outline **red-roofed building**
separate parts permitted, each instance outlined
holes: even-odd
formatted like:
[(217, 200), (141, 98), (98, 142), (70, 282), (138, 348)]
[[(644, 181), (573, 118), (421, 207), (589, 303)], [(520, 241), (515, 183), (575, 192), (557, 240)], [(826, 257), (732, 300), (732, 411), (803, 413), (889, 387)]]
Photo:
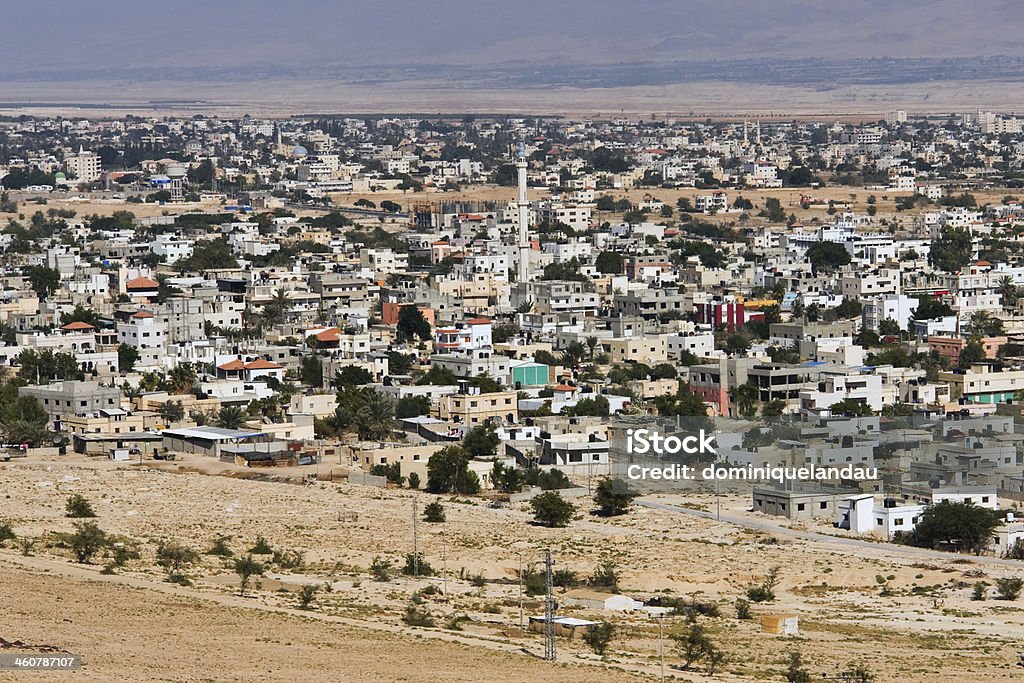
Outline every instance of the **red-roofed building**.
[(244, 365), (245, 379), (248, 381), (255, 381), (261, 378), (275, 377), (279, 381), (283, 379), (284, 371), (284, 367), (276, 363), (260, 358), (249, 362)]
[(218, 379), (241, 379), (245, 364), (241, 359), (236, 358), (216, 366)]
[(446, 241), (435, 241), (430, 245), (431, 259), (431, 264), (436, 264), (440, 262), (452, 253), (451, 245)]
[(580, 389), (569, 385), (561, 384), (553, 387), (553, 399), (558, 402), (567, 401), (571, 401)]
[(143, 290), (155, 290), (159, 288), (159, 283), (149, 278), (142, 276), (127, 280), (125, 287), (128, 292)]
[(75, 321), (65, 325), (60, 329), (70, 332), (85, 332), (95, 330), (95, 327), (87, 323), (80, 321)]
[(141, 299), (151, 300), (158, 296), (159, 283), (147, 277), (140, 276), (129, 280), (125, 284), (125, 290), (128, 295), (134, 299)]
[(218, 379), (229, 380), (243, 380), (249, 382), (274, 377), (279, 380), (283, 379), (284, 370), (283, 366), (263, 358), (255, 358), (248, 361), (239, 356), (221, 361), (216, 367)]
[(491, 348), (492, 344), (492, 331), (491, 320), (484, 318), (476, 318), (456, 325), (452, 327), (436, 328), (435, 333), (435, 347), (439, 353), (464, 352), (479, 349)]
[(319, 349), (335, 349), (339, 347), (341, 331), (338, 328), (333, 327), (317, 331), (311, 331), (307, 332), (306, 341), (307, 345)]

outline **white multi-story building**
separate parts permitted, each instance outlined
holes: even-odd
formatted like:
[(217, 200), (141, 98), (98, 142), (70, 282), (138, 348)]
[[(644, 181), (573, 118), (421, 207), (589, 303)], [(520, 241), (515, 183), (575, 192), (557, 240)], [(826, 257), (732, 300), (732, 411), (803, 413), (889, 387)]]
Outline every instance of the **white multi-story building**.
[(667, 354), (670, 359), (678, 359), (682, 353), (689, 352), (700, 358), (715, 355), (715, 341), (713, 333), (680, 334), (673, 334), (667, 335)]
[(800, 393), (800, 406), (803, 411), (817, 413), (829, 410), (832, 405), (847, 400), (864, 403), (874, 411), (880, 411), (883, 406), (882, 377), (853, 369), (848, 370), (838, 369), (834, 372), (828, 370), (823, 374), (816, 388), (802, 389)]
[(723, 212), (728, 209), (728, 196), (726, 192), (722, 191), (717, 191), (709, 195), (699, 195), (695, 197), (694, 204), (695, 209), (706, 214), (710, 214)]
[(588, 230), (590, 227), (592, 208), (586, 205), (566, 203), (557, 201), (541, 202), (540, 209), (540, 221), (552, 224), (560, 223), (568, 226), (574, 230)]
[(913, 312), (918, 308), (920, 302), (918, 298), (906, 296), (902, 295), (887, 295), (863, 301), (862, 316), (862, 324), (864, 329), (879, 332), (880, 325), (885, 320), (890, 319), (898, 323), (901, 330), (908, 330)]
[(192, 240), (182, 239), (165, 233), (157, 236), (156, 240), (152, 243), (150, 248), (153, 254), (161, 257), (163, 263), (172, 264), (180, 259), (187, 258), (192, 254), (194, 244)]
[(884, 295), (899, 296), (901, 284), (900, 272), (896, 270), (881, 269), (876, 272), (852, 272), (844, 273), (841, 279), (841, 291), (844, 297), (855, 300), (860, 300), (866, 297)]
[(894, 501), (887, 501), (879, 505), (871, 494), (864, 494), (851, 497), (839, 503), (837, 512), (839, 527), (847, 529), (855, 533), (868, 534), (890, 539), (898, 532), (908, 533), (914, 529), (925, 509), (926, 505), (896, 505)]
[(397, 253), (390, 249), (369, 249), (365, 248), (360, 250), (360, 267), (375, 274), (388, 274), (405, 272), (409, 269), (408, 253)]
[(744, 165), (744, 171), (746, 178), (747, 184), (759, 187), (782, 187), (782, 182), (778, 175), (778, 169), (776, 165), (758, 161), (754, 161)]
[(492, 331), (491, 320), (484, 318), (470, 320), (465, 323), (450, 327), (443, 327), (435, 329), (435, 346), (439, 352), (453, 352), (468, 351), (476, 349), (488, 349), (492, 347)]
[(156, 321), (152, 313), (140, 311), (132, 315), (129, 321), (118, 324), (118, 343), (125, 344), (135, 347), (139, 354), (139, 360), (136, 364), (136, 368), (154, 368), (163, 367), (166, 353), (166, 324)]
[(102, 167), (100, 158), (96, 153), (80, 148), (79, 153), (70, 155), (65, 158), (64, 166), (68, 173), (72, 174), (77, 181), (88, 183), (98, 181), (102, 174)]

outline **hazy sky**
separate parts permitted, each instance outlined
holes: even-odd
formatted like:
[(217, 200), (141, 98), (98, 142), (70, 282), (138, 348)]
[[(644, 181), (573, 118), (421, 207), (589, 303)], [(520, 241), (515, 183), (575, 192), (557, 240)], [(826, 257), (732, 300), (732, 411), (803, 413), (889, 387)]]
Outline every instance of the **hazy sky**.
[(1024, 55), (1019, 28), (1024, 25), (1024, 4), (1018, 0), (631, 0), (360, 0), (172, 0), (165, 2), (114, 0), (0, 0), (0, 80), (60, 72), (85, 76), (91, 71), (117, 72), (137, 67), (204, 68), (228, 69), (263, 64), (291, 66), (431, 63), (484, 65), (523, 60), (554, 63), (606, 63), (742, 57), (822, 57)]

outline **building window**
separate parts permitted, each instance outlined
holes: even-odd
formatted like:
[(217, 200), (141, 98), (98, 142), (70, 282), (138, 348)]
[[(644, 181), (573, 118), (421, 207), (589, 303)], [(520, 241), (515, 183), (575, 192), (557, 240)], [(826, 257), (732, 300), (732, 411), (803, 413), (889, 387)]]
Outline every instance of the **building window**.
[(798, 503), (797, 506), (797, 511), (804, 511), (805, 509), (805, 504), (803, 503)]

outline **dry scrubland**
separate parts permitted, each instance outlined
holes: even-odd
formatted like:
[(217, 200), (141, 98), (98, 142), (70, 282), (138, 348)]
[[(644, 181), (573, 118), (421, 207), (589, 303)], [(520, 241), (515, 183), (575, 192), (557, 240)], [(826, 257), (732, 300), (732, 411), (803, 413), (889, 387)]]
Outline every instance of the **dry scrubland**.
[[(812, 226), (833, 221), (827, 202), (832, 201), (837, 212), (851, 211), (864, 215), (870, 205), (868, 198), (873, 196), (877, 212), (874, 227), (865, 229), (885, 230), (880, 221), (886, 220), (902, 231), (913, 231), (914, 215), (925, 209), (896, 212), (896, 200), (910, 194), (842, 186), (828, 186), (820, 188), (744, 189), (726, 188), (730, 204), (740, 195), (754, 203), (754, 210), (734, 211), (712, 216), (691, 214), (695, 220), (734, 225), (739, 228), (765, 225), (765, 219), (757, 216), (768, 198), (777, 198), (788, 217), (792, 213), (801, 225)], [(366, 198), (378, 204), (386, 200), (394, 201), (407, 208), (418, 202), (469, 201), (504, 203), (514, 198), (515, 188), (491, 185), (468, 186), (457, 192), (379, 192), (363, 194), (333, 194), (332, 199), (337, 206), (352, 206), (357, 199)], [(692, 201), (697, 195), (712, 193), (713, 189), (699, 190), (691, 188), (675, 189), (651, 188), (610, 189), (597, 191), (597, 197), (606, 194), (618, 199), (626, 197), (637, 206), (648, 194), (673, 208), (673, 217), (663, 218), (656, 212), (650, 213), (647, 220), (679, 225), (679, 212), (676, 208), (678, 199), (684, 196)], [(1024, 190), (970, 190), (978, 204), (1000, 204), (1006, 195), (1024, 199)], [(621, 221), (622, 214), (594, 210), (593, 217), (597, 223)], [(806, 210), (800, 205), (803, 195), (826, 202), (810, 205)], [(543, 198), (549, 194), (547, 190), (531, 188), (529, 192), (531, 199)], [(740, 220), (743, 213), (749, 214), (745, 221)]]
[[(0, 464), (0, 518), (10, 518), (18, 535), (37, 538), (33, 557), (9, 547), (0, 551), (0, 637), (84, 654), (88, 663), (78, 679), (100, 680), (271, 680), (560, 681), (651, 680), (656, 669), (657, 626), (638, 617), (618, 618), (620, 634), (603, 664), (581, 643), (560, 642), (560, 668), (534, 659), (543, 646), (537, 636), (518, 637), (518, 555), (529, 565), (546, 546), (553, 549), (558, 567), (588, 576), (598, 562), (613, 561), (620, 569), (622, 591), (635, 597), (662, 593), (720, 604), (722, 617), (701, 620), (731, 660), (716, 680), (780, 680), (788, 650), (798, 648), (814, 673), (837, 671), (853, 660), (865, 663), (885, 681), (1019, 680), (1020, 670), (1011, 665), (1024, 645), (1024, 602), (971, 601), (971, 585), (1016, 571), (965, 557), (914, 558), (879, 545), (866, 550), (792, 538), (781, 526), (771, 534), (745, 531), (728, 524), (645, 508), (609, 521), (580, 514), (567, 530), (533, 528), (524, 508), (490, 509), (481, 501), (443, 499), (449, 519), (445, 525), (419, 524), (419, 546), (435, 570), (447, 566), (449, 601), (427, 595), (423, 606), (437, 621), (437, 629), (410, 628), (401, 621), (413, 593), (430, 585), (442, 586), (441, 578), (373, 580), (367, 569), (377, 555), (401, 564), (412, 547), (412, 498), (422, 507), (433, 496), (323, 482), (310, 487), (199, 474), (188, 460), (165, 471), (101, 462), (55, 461)], [(221, 558), (205, 555), (186, 571), (194, 587), (171, 585), (154, 562), (157, 541), (175, 539), (203, 551), (222, 533), (236, 553), (245, 552), (262, 535), (274, 549), (302, 551), (306, 562), (302, 569), (272, 570), (248, 598), (237, 597), (238, 580)], [(64, 500), (76, 492), (93, 502), (102, 529), (138, 543), (142, 557), (114, 576), (99, 575), (99, 565), (74, 565), (67, 550), (54, 546), (52, 532), (71, 531), (73, 521), (64, 517)], [(775, 565), (783, 569), (776, 603), (754, 606), (754, 614), (793, 612), (801, 616), (801, 636), (789, 639), (761, 633), (756, 621), (738, 621), (731, 603)], [(296, 591), (307, 582), (323, 586), (310, 611), (297, 611)], [(712, 499), (696, 494), (669, 501), (707, 508)], [(722, 512), (743, 514), (744, 498), (729, 497)], [(681, 680), (705, 680), (700, 673), (672, 671)], [(527, 598), (526, 615), (540, 613), (540, 602)], [(567, 609), (566, 614), (596, 618), (610, 616)], [(476, 575), (487, 579), (482, 587), (462, 578)], [(684, 620), (675, 617), (667, 628), (681, 630)], [(464, 616), (458, 631), (450, 628), (454, 616)]]
[[(6, 109), (8, 113), (94, 117), (125, 114), (190, 115), (198, 111), (210, 115), (285, 116), (310, 113), (374, 114), (417, 113), (536, 114), (604, 117), (666, 115), (683, 117), (748, 114), (783, 120), (796, 117), (828, 120), (862, 114), (878, 118), (887, 111), (902, 109), (917, 113), (975, 111), (979, 108), (1010, 111), (1024, 109), (1022, 90), (994, 80), (951, 81), (920, 83), (794, 86), (725, 82), (705, 82), (606, 88), (553, 87), (523, 88), (498, 87), (425, 80), (391, 83), (352, 84), (331, 80), (267, 80), (191, 82), (169, 80), (37, 82), (21, 81), (0, 82), (0, 102), (19, 103)], [(102, 109), (82, 108), (77, 104), (100, 104)]]
[[(745, 212), (750, 218), (741, 222), (741, 210), (712, 216), (693, 214), (694, 219), (744, 227), (765, 225), (765, 220), (757, 215), (769, 197), (777, 198), (787, 215), (794, 214), (801, 225), (831, 222), (827, 204), (815, 204), (803, 209), (799, 200), (805, 195), (828, 202), (833, 200), (837, 212), (850, 210), (864, 215), (869, 207), (868, 196), (874, 196), (877, 213), (874, 218), (876, 229), (887, 229), (879, 224), (884, 220), (896, 225), (898, 230), (912, 231), (914, 215), (920, 210), (896, 212), (895, 201), (908, 194), (841, 186), (827, 186), (822, 188), (744, 189), (725, 188), (731, 204), (739, 195), (749, 199), (756, 208)], [(361, 198), (369, 199), (377, 204), (389, 200), (399, 203), (405, 210), (420, 202), (432, 202), (439, 206), (441, 202), (467, 201), (504, 203), (514, 198), (516, 188), (494, 185), (473, 185), (456, 192), (429, 191), (417, 193), (401, 191), (341, 194), (332, 194), (332, 201), (336, 207), (351, 207)], [(196, 211), (215, 213), (223, 210), (222, 203), (210, 201), (171, 207), (154, 204), (128, 204), (123, 202), (71, 201), (52, 195), (44, 206), (22, 201), (19, 206), (19, 213), (29, 217), (35, 210), (68, 209), (76, 211), (79, 218), (92, 214), (109, 215), (117, 211), (130, 211), (138, 217), (146, 217)], [(624, 197), (638, 205), (649, 194), (673, 208), (673, 216), (666, 219), (654, 212), (648, 215), (650, 221), (679, 225), (679, 213), (675, 206), (679, 197), (693, 198), (714, 190), (668, 189), (655, 187), (599, 191), (597, 195), (607, 194), (617, 199)], [(1024, 200), (1024, 191), (1004, 190), (971, 191), (979, 205), (1001, 203), (1004, 197), (1013, 196)], [(594, 211), (594, 221), (621, 221), (622, 214)], [(547, 190), (530, 188), (531, 199), (543, 198), (549, 194)], [(0, 222), (18, 218), (17, 214), (0, 214)], [(359, 223), (375, 222), (373, 218), (357, 217)], [(314, 211), (298, 210), (300, 215), (316, 215)]]

